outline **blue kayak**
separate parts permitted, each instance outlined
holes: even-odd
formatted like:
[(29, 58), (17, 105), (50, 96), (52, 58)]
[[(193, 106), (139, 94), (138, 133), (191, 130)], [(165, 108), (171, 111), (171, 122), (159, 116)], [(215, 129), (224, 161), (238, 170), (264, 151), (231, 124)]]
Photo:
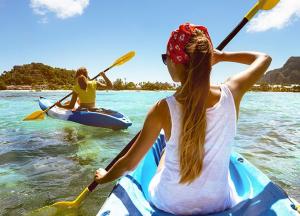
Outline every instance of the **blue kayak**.
[[(211, 214), (209, 216), (273, 216), (277, 215), (282, 216), (294, 216), (299, 215), (295, 209), (295, 205), (284, 191), (261, 172), (240, 155), (232, 152), (230, 164), (230, 177), (235, 188), (236, 194), (239, 198), (240, 202), (232, 208), (222, 212)], [(156, 171), (162, 151), (165, 146), (164, 136), (160, 135), (156, 142), (134, 171), (121, 178), (115, 186), (111, 193), (96, 216), (123, 216), (127, 215), (134, 216), (174, 216), (172, 214), (162, 211), (156, 208), (148, 202), (148, 186), (152, 178)]]
[[(125, 129), (132, 125), (132, 122), (126, 117), (122, 114), (118, 112), (111, 110), (107, 110), (103, 109), (103, 112), (99, 112), (83, 111), (82, 110), (78, 111), (74, 111), (60, 108), (56, 106), (47, 112), (48, 116), (58, 119), (75, 122), (80, 124), (97, 127), (108, 128), (116, 130)], [(39, 105), (42, 110), (46, 109), (54, 103), (42, 97), (39, 100)]]

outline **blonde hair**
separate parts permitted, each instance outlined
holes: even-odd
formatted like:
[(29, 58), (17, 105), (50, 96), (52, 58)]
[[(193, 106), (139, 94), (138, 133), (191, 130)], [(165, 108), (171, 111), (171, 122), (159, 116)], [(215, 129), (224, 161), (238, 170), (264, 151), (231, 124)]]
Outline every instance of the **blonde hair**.
[(183, 120), (181, 132), (179, 148), (180, 168), (180, 176), (181, 174), (180, 182), (181, 184), (190, 183), (201, 174), (203, 164), (205, 136), (206, 132), (206, 114), (207, 102), (210, 86), (210, 74), (212, 66), (211, 62), (212, 60), (212, 47), (209, 40), (206, 37), (202, 31), (197, 29), (193, 34), (189, 42), (185, 48), (185, 52), (189, 55), (190, 60), (186, 66), (185, 77), (183, 84), (177, 93), (177, 98), (182, 105), (183, 103)]
[(77, 81), (79, 85), (82, 90), (86, 90), (88, 82), (88, 73), (86, 68), (82, 67), (80, 68), (76, 71), (75, 78), (77, 78)]

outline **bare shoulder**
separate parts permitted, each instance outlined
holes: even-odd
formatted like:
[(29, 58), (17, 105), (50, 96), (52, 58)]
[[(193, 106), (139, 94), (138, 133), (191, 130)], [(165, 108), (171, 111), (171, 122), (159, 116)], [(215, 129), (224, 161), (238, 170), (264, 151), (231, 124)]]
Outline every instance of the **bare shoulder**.
[(169, 112), (168, 107), (168, 103), (167, 105), (166, 99), (161, 99), (163, 100), (160, 100), (156, 103), (152, 109), (155, 114), (159, 117), (162, 118), (168, 114)]
[(150, 109), (150, 110), (147, 115), (146, 118), (144, 125), (144, 128), (149, 128), (147, 129), (152, 130), (156, 128), (159, 128), (159, 130), (164, 126), (166, 119), (166, 118), (169, 114), (168, 113), (168, 108), (167, 103), (164, 99), (159, 101)]
[(157, 102), (157, 106), (160, 111), (165, 111), (168, 107), (166, 99), (162, 99)]
[(151, 109), (148, 114), (148, 117), (146, 118), (150, 118), (152, 120), (157, 121), (155, 122), (163, 124), (167, 121), (166, 120), (170, 114), (169, 115), (169, 110), (168, 105), (166, 101), (166, 99), (161, 99), (163, 100), (159, 100)]
[(166, 140), (170, 140), (169, 139), (171, 135), (171, 128), (172, 126), (170, 113), (168, 104), (166, 100), (167, 99), (163, 99), (159, 101), (158, 101), (156, 105), (157, 117), (158, 117), (157, 121), (160, 123), (160, 127), (163, 129), (165, 134)]

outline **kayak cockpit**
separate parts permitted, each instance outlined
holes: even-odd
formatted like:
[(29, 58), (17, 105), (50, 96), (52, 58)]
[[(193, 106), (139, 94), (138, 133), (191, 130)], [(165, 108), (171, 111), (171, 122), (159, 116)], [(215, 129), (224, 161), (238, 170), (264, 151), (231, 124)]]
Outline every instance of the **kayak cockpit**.
[[(237, 196), (238, 203), (232, 208), (222, 212), (211, 214), (215, 216), (236, 215), (294, 215), (298, 215), (296, 211), (291, 207), (292, 203), (286, 194), (282, 189), (272, 182), (261, 172), (240, 155), (236, 153), (232, 153), (229, 166), (230, 178)], [(153, 146), (145, 156), (134, 171), (121, 178), (114, 188), (104, 204), (96, 216), (115, 215), (121, 216), (126, 215), (137, 215), (173, 216), (173, 214), (167, 213), (156, 208), (148, 202), (148, 187), (150, 182), (156, 171), (165, 143), (164, 135), (160, 135)]]

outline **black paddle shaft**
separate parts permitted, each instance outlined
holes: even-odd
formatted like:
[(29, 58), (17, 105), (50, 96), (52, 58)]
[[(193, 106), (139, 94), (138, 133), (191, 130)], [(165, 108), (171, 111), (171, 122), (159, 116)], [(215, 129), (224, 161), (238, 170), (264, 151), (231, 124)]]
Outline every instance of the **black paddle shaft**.
[[(109, 164), (108, 166), (104, 169), (108, 171), (117, 161), (127, 153), (138, 137), (140, 133), (139, 131), (135, 136), (123, 149)], [(98, 183), (94, 181), (88, 186), (88, 190), (91, 192), (97, 187)]]
[(245, 16), (242, 20), (234, 29), (221, 43), (216, 49), (221, 51), (222, 50), (223, 50), (226, 45), (231, 41), (242, 28), (247, 24), (249, 20), (248, 20)]
[[(104, 72), (102, 73), (104, 73), (108, 71), (108, 70), (112, 68), (112, 66), (111, 66), (107, 68), (103, 71), (99, 73), (94, 77), (90, 80), (94, 80), (100, 76), (100, 73)], [(72, 95), (73, 92), (70, 93), (58, 101), (61, 102), (65, 100), (65, 99)], [(55, 106), (57, 104), (54, 104), (52, 105), (47, 109), (49, 110)]]

